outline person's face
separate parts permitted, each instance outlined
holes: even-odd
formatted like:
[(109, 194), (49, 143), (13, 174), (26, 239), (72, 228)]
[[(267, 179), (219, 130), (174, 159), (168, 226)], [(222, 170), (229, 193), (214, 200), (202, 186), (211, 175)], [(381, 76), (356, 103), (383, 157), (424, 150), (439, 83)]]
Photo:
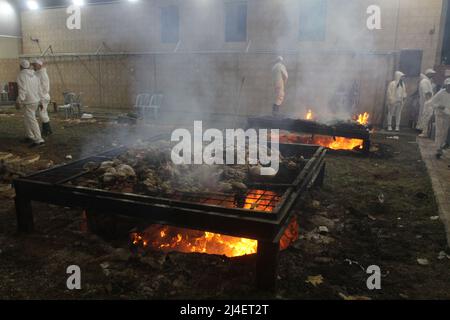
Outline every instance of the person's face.
[(430, 79), (433, 79), (435, 75), (434, 73), (430, 73), (428, 75), (427, 73), (427, 77)]
[(33, 67), (35, 71), (37, 71), (41, 69), (43, 67), (39, 64), (35, 63), (34, 65), (33, 63)]

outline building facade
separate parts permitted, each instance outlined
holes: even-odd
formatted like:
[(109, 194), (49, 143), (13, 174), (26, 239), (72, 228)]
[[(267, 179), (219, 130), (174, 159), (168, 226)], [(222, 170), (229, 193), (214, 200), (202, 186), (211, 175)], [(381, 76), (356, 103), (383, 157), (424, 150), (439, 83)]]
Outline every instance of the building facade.
[[(47, 57), (52, 85), (52, 95), (56, 101), (61, 101), (63, 91), (83, 92), (84, 104), (116, 108), (128, 108), (133, 105), (136, 94), (142, 92), (162, 92), (165, 96), (164, 107), (171, 110), (189, 110), (200, 113), (257, 114), (270, 112), (273, 98), (270, 69), (276, 56), (283, 55), (290, 75), (284, 111), (301, 116), (308, 109), (316, 110), (318, 114), (332, 114), (334, 93), (356, 86), (357, 112), (371, 112), (375, 124), (382, 121), (385, 88), (398, 63), (399, 51), (403, 49), (422, 49), (421, 70), (441, 64), (448, 0), (346, 0), (343, 6), (341, 0), (150, 0), (135, 3), (121, 2), (81, 7), (81, 30), (70, 30), (65, 26), (69, 15), (64, 7), (21, 12), (23, 57), (37, 56), (50, 46), (56, 55)], [(376, 8), (380, 9), (380, 29), (369, 30), (367, 23), (377, 13)], [(410, 91), (414, 91), (417, 78), (410, 78), (409, 84)]]

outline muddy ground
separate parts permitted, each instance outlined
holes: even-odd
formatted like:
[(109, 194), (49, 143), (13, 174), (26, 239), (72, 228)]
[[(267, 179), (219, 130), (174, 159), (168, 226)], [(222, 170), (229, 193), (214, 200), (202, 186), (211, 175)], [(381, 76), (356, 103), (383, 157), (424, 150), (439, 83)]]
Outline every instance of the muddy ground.
[[(327, 169), (324, 187), (311, 192), (296, 209), (301, 237), (294, 245), (280, 254), (278, 289), (275, 293), (264, 293), (253, 289), (255, 256), (233, 258), (196, 254), (148, 252), (144, 255), (131, 254), (126, 243), (111, 243), (83, 230), (82, 210), (33, 203), (37, 231), (30, 235), (17, 235), (13, 198), (9, 192), (0, 193), (0, 299), (102, 299), (253, 298), (306, 299), (450, 299), (450, 259), (442, 253), (450, 254), (442, 222), (434, 217), (438, 214), (430, 182), (420, 156), (414, 133), (401, 135), (399, 140), (387, 139), (386, 135), (374, 134), (374, 141), (378, 150), (369, 157), (346, 153), (330, 153), (327, 158)], [(20, 142), (23, 137), (22, 119), (13, 109), (0, 114), (0, 152), (9, 152), (22, 157), (39, 153), (42, 159), (58, 164), (69, 161), (65, 156), (70, 155), (75, 159), (110, 148), (125, 141), (147, 136), (162, 129), (149, 126), (143, 128), (100, 121), (94, 123), (69, 121), (53, 116), (54, 134), (43, 148), (29, 149), (28, 145)], [(66, 287), (66, 268), (71, 264), (80, 265), (82, 272), (82, 290), (69, 291)], [(368, 290), (366, 286), (366, 268), (371, 265), (380, 266), (382, 275), (381, 290)], [(329, 233), (319, 233), (318, 226), (327, 226)], [(427, 259), (428, 264), (420, 265), (417, 259)], [(38, 170), (30, 166), (21, 171)]]

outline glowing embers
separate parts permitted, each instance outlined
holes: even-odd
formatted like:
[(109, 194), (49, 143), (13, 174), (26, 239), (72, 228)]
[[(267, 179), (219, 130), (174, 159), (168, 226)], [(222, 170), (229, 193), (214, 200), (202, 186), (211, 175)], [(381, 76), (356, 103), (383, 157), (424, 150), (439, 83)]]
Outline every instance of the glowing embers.
[[(131, 233), (131, 241), (134, 246), (138, 248), (150, 248), (155, 250), (170, 251), (176, 251), (188, 253), (201, 253), (221, 255), (233, 257), (257, 253), (257, 240), (229, 236), (210, 232), (200, 231), (176, 227), (159, 225), (152, 225), (142, 232), (135, 232)], [(232, 208), (239, 208), (269, 213), (275, 210), (276, 206), (281, 201), (281, 197), (277, 192), (266, 190), (259, 190), (255, 189), (249, 191), (242, 196), (234, 195), (212, 194), (187, 194), (181, 193), (174, 196), (178, 200), (187, 201), (201, 204), (214, 205)], [(298, 239), (298, 225), (296, 219), (292, 219), (283, 236), (280, 241), (280, 249), (285, 249), (294, 241)]]
[(189, 253), (203, 253), (221, 255), (225, 255), (229, 257), (233, 257), (256, 253), (257, 249), (257, 241), (249, 239), (233, 237), (214, 233), (161, 225), (152, 225), (141, 233), (132, 233), (131, 238), (133, 245), (143, 248), (149, 248), (155, 250), (159, 250), (167, 252), (174, 251)]
[[(220, 255), (224, 255), (228, 257), (236, 257), (256, 253), (258, 244), (257, 240), (235, 237), (214, 233), (161, 225), (152, 225), (144, 231), (140, 233), (137, 232), (131, 233), (131, 241), (134, 246), (138, 248), (149, 248), (155, 250), (160, 250), (166, 252), (175, 251), (189, 253), (202, 253)], [(298, 239), (298, 224), (295, 216), (291, 221), (280, 241), (280, 249), (283, 250), (289, 247), (289, 245)]]
[(280, 143), (298, 143), (305, 144), (318, 145), (334, 150), (362, 150), (364, 142), (362, 139), (356, 139), (340, 137), (335, 137), (319, 135), (304, 134), (300, 134), (289, 132), (280, 133)]

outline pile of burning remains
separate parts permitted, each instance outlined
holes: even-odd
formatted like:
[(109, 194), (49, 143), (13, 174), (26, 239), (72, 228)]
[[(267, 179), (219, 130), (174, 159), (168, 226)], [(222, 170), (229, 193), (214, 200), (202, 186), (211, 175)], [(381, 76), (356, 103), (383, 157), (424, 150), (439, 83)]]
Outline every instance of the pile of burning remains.
[[(124, 153), (111, 161), (99, 163), (90, 162), (85, 164), (84, 169), (89, 171), (89, 173), (74, 181), (75, 185), (93, 188), (98, 188), (113, 191), (142, 194), (155, 196), (162, 195), (169, 195), (176, 192), (208, 192), (231, 193), (235, 194), (244, 193), (248, 190), (248, 184), (259, 180), (260, 165), (175, 165), (171, 159), (171, 143), (161, 140), (150, 144), (141, 143), (129, 149)], [(282, 158), (281, 154), (279, 174), (271, 179), (292, 178), (307, 162), (301, 157)], [(246, 152), (248, 158), (248, 150)]]

